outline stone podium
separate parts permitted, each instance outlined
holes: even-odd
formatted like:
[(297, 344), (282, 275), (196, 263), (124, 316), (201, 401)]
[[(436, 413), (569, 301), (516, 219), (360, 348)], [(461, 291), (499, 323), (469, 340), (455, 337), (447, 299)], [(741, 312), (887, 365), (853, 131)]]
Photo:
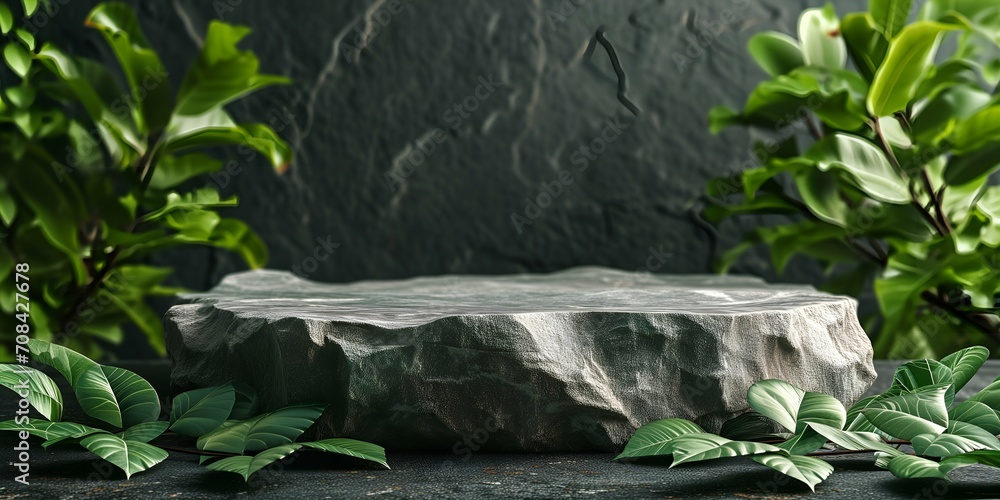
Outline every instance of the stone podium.
[(241, 380), (258, 390), (264, 410), (299, 401), (317, 401), (331, 404), (315, 428), (319, 437), (352, 437), (396, 449), (532, 451), (619, 450), (638, 426), (663, 417), (693, 419), (709, 431), (717, 431), (723, 422), (747, 409), (746, 390), (754, 381), (781, 378), (805, 389), (832, 394), (847, 405), (860, 397), (875, 379), (871, 344), (857, 321), (855, 300), (800, 285), (772, 285), (751, 277), (639, 274), (588, 266), (545, 275), (449, 276), (325, 285), (277, 271), (253, 271), (230, 275), (209, 292), (185, 295), (189, 303), (173, 307), (165, 317), (166, 344), (173, 363), (172, 381), (177, 391)]

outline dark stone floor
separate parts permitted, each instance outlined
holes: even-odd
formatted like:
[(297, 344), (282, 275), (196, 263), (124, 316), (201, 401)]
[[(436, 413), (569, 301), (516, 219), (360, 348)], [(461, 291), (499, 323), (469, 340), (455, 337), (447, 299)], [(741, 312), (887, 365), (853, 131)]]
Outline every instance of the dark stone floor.
[[(13, 482), (13, 435), (0, 435), (0, 462), (5, 463), (0, 498), (201, 498), (251, 495), (263, 497), (284, 498), (433, 497), (438, 498), (496, 497), (523, 498), (529, 497), (728, 498), (772, 498), (810, 495), (809, 488), (744, 458), (687, 464), (669, 470), (664, 462), (611, 463), (612, 454), (511, 454), (479, 453), (471, 449), (461, 454), (433, 453), (388, 453), (392, 470), (375, 469), (360, 461), (317, 453), (304, 453), (258, 474), (246, 485), (237, 475), (208, 471), (198, 466), (196, 456), (175, 452), (163, 463), (126, 481), (123, 474), (87, 453), (70, 448), (43, 450), (38, 446), (32, 447), (30, 487)], [(827, 458), (837, 471), (816, 489), (823, 498), (995, 498), (1000, 496), (1000, 471), (976, 465), (953, 472), (954, 483), (932, 480), (903, 481), (875, 467), (870, 453)], [(1000, 375), (1000, 362), (991, 362), (970, 385), (976, 390)], [(0, 392), (0, 418), (9, 419), (16, 400), (11, 391)], [(880, 390), (890, 382), (894, 363), (878, 362), (880, 378), (874, 390)], [(148, 374), (154, 383), (165, 382), (163, 365)]]

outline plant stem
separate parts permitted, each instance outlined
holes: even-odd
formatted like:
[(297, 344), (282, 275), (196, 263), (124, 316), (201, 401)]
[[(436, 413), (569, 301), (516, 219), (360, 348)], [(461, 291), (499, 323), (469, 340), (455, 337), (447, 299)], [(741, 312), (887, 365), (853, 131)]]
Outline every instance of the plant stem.
[(938, 221), (949, 235), (953, 230), (946, 216), (941, 203), (941, 198), (933, 187), (929, 175), (925, 169), (921, 167), (921, 178), (925, 188), (932, 200), (938, 217)]
[[(903, 179), (909, 184), (909, 176), (903, 169), (895, 155), (883, 132), (879, 119), (875, 117), (872, 122), (872, 126), (880, 145), (890, 162)], [(920, 201), (918, 196), (911, 186), (909, 190), (912, 200), (912, 204), (940, 235), (945, 236), (948, 234), (948, 230), (932, 215)], [(935, 195), (932, 189), (929, 194), (933, 198)]]
[(951, 315), (972, 326), (989, 337), (996, 342), (1000, 343), (1000, 333), (990, 326), (982, 323), (947, 301), (943, 299), (936, 294), (928, 290), (921, 292), (921, 297), (927, 302), (947, 312)]

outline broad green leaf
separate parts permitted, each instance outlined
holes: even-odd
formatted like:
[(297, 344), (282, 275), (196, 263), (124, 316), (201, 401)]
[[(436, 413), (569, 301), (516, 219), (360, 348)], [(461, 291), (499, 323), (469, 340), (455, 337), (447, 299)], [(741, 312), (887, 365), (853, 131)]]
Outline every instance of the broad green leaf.
[(1000, 413), (1000, 378), (999, 378), (993, 382), (976, 394), (970, 397), (967, 401), (976, 401), (981, 402), (990, 408)]
[(27, 431), (31, 435), (47, 440), (52, 440), (62, 438), (83, 436), (98, 432), (104, 432), (99, 429), (76, 423), (68, 422), (52, 422), (33, 419), (24, 424), (18, 424), (13, 420), (4, 421), (0, 422), (0, 431)]
[(161, 157), (149, 185), (151, 189), (163, 190), (175, 187), (186, 181), (203, 174), (218, 171), (224, 166), (221, 161), (200, 153), (195, 153), (181, 156), (167, 155)]
[(989, 102), (990, 98), (989, 94), (979, 89), (964, 85), (959, 85), (939, 93), (916, 116), (912, 121), (911, 130), (915, 141), (920, 144), (935, 145), (953, 132), (956, 126), (962, 129), (966, 120)]
[(870, 407), (880, 407), (878, 402), (886, 396), (882, 395), (874, 395), (862, 399), (857, 402), (848, 409), (844, 429), (848, 431), (855, 431), (872, 432), (877, 429), (864, 417), (861, 411)]
[(159, 57), (145, 39), (136, 16), (129, 6), (123, 3), (110, 2), (100, 4), (91, 11), (86, 20), (86, 25), (100, 31), (118, 59), (128, 82), (132, 97), (138, 104), (139, 112), (135, 114), (135, 119), (141, 131), (152, 133), (160, 131), (167, 125), (173, 105), (173, 96), (167, 80), (167, 72)]
[(210, 470), (236, 473), (242, 476), (245, 481), (249, 481), (249, 477), (256, 472), (273, 463), (286, 457), (301, 448), (301, 443), (292, 443), (271, 448), (260, 452), (253, 456), (236, 456), (228, 457), (208, 463), (205, 467)]
[(629, 440), (623, 452), (614, 459), (664, 455), (671, 453), (666, 451), (668, 443), (678, 436), (705, 432), (699, 426), (688, 420), (676, 418), (671, 418), (651, 422), (640, 427)]
[(299, 443), (303, 446), (330, 453), (334, 453), (358, 458), (376, 463), (388, 468), (384, 449), (378, 445), (358, 440), (342, 438), (331, 438), (318, 441)]
[(946, 473), (940, 469), (940, 463), (924, 458), (911, 455), (902, 455), (891, 458), (888, 462), (888, 467), (892, 474), (901, 478), (936, 478), (950, 480)]
[(859, 72), (870, 82), (873, 78), (883, 60), (888, 49), (888, 41), (876, 28), (874, 21), (868, 13), (852, 13), (844, 16), (840, 26), (849, 53)]
[(983, 148), (969, 153), (953, 155), (949, 160), (944, 175), (945, 181), (951, 186), (963, 185), (978, 182), (1000, 169), (1000, 143), (991, 143)]
[(39, 4), (39, 0), (22, 0), (23, 9), (24, 9), (25, 16), (32, 16), (35, 12)]
[(3, 3), (0, 3), (0, 30), (3, 34), (7, 34), (13, 26), (14, 20), (13, 14), (7, 5)]
[(931, 389), (932, 385), (936, 391), (938, 385), (945, 386), (943, 391), (944, 403), (945, 408), (950, 407), (954, 401), (955, 393), (953, 372), (949, 367), (937, 361), (930, 359), (922, 359), (908, 362), (902, 365), (895, 371), (892, 384), (885, 394), (890, 395), (897, 395), (920, 391), (924, 389)]
[[(739, 440), (752, 441), (775, 438), (774, 427), (772, 422), (761, 414), (751, 410), (726, 421), (722, 425), (719, 435), (728, 439)], [(703, 432), (699, 430), (695, 432)]]
[(905, 109), (913, 98), (920, 83), (933, 63), (942, 34), (947, 31), (959, 29), (958, 26), (927, 21), (919, 21), (905, 27), (889, 44), (887, 55), (875, 75), (866, 102), (869, 113), (876, 117), (888, 116)]
[(199, 438), (197, 442), (198, 449), (212, 451), (235, 453), (264, 450), (279, 445), (290, 443), (310, 427), (323, 412), (325, 405), (305, 404), (296, 404), (246, 420), (228, 421), (209, 433)]
[(44, 373), (29, 366), (22, 366), (10, 364), (0, 364), (0, 385), (8, 388), (17, 393), (22, 397), (26, 396), (31, 406), (47, 419), (53, 421), (61, 420), (63, 405), (61, 393), (55, 382)]
[(173, 399), (170, 417), (171, 424), (170, 429), (180, 434), (191, 437), (199, 437), (206, 434), (221, 425), (231, 414), (236, 398), (236, 392), (231, 383), (218, 386), (194, 390), (182, 393)]
[(846, 431), (826, 425), (818, 423), (807, 423), (808, 426), (827, 438), (827, 439), (841, 447), (849, 450), (864, 451), (870, 450), (883, 452), (893, 456), (901, 455), (904, 453), (887, 444), (869, 433)]
[(918, 435), (927, 433), (940, 434), (945, 431), (946, 427), (913, 415), (899, 411), (879, 408), (869, 408), (861, 411), (863, 415), (871, 421), (873, 425), (885, 433), (900, 439), (909, 440)]
[(962, 437), (981, 444), (985, 449), (996, 450), (1000, 450), (1000, 442), (994, 434), (980, 427), (973, 424), (961, 421), (951, 421), (945, 433)]
[(252, 51), (240, 51), (236, 46), (250, 31), (247, 27), (229, 25), (218, 21), (212, 21), (209, 26), (200, 55), (185, 77), (178, 94), (176, 113), (184, 115), (198, 115), (217, 107), (221, 106), (268, 85), (290, 83), (287, 78), (276, 76), (259, 74), (259, 61)]
[(238, 202), (234, 196), (226, 199), (222, 199), (214, 188), (208, 187), (200, 188), (193, 192), (182, 194), (172, 192), (167, 194), (165, 204), (159, 209), (149, 212), (141, 218), (141, 222), (150, 222), (159, 220), (168, 214), (178, 210), (187, 210), (236, 206)]
[(921, 434), (912, 438), (912, 445), (917, 455), (943, 458), (975, 450), (984, 449), (984, 445), (958, 435), (948, 434)]
[(839, 133), (828, 136), (815, 144), (806, 152), (805, 156), (816, 162), (819, 168), (824, 171), (835, 169), (845, 172), (849, 181), (873, 198), (886, 203), (907, 204), (911, 201), (908, 185), (893, 168), (882, 151), (872, 143), (855, 136)]
[(772, 379), (758, 382), (749, 387), (747, 398), (750, 406), (759, 413), (773, 420), (794, 433), (803, 428), (802, 423), (815, 422), (840, 428), (845, 424), (846, 412), (842, 404), (835, 398), (825, 394), (804, 391), (784, 381)]
[(1000, 6), (991, 0), (927, 0), (920, 13), (920, 19), (951, 21), (957, 20), (969, 26), (977, 32), (990, 39), (996, 44), (1000, 46)]
[(128, 478), (133, 474), (146, 470), (167, 458), (167, 452), (157, 447), (141, 442), (124, 440), (117, 436), (109, 434), (93, 434), (81, 439), (81, 445), (93, 453), (113, 464), (123, 470)]
[(759, 463), (798, 480), (808, 485), (812, 491), (816, 491), (814, 487), (828, 477), (834, 470), (833, 466), (818, 458), (803, 456), (788, 456), (781, 454), (763, 454), (750, 457)]
[(976, 464), (980, 464), (998, 468), (1000, 468), (1000, 452), (988, 450), (979, 450), (958, 455), (946, 458), (941, 461), (941, 467), (949, 471), (958, 468)]
[[(748, 97), (741, 120), (749, 124), (773, 130), (789, 126), (806, 110), (816, 114), (824, 122), (838, 129), (852, 131), (861, 128), (867, 119), (864, 102), (869, 86), (858, 74), (846, 70), (812, 66), (802, 67), (759, 84)], [(722, 120), (719, 116), (713, 120)]]
[(989, 144), (997, 143), (1000, 139), (1000, 105), (995, 105), (982, 109), (968, 118), (959, 122), (954, 132), (953, 145), (956, 154), (965, 154), (980, 149)]
[(18, 43), (9, 42), (4, 46), (3, 53), (4, 59), (10, 69), (15, 73), (22, 78), (26, 77), (31, 66), (31, 55), (23, 46)]
[(304, 447), (355, 457), (374, 462), (388, 468), (385, 458), (384, 449), (376, 445), (351, 439), (334, 438), (314, 442), (294, 443), (278, 446), (262, 451), (254, 456), (244, 456), (230, 457), (209, 463), (206, 467), (210, 470), (230, 472), (240, 474), (247, 482), (252, 474)]
[(26, 48), (30, 51), (35, 51), (35, 38), (33, 34), (26, 30), (19, 28), (15, 29), (15, 35), (19, 41), (21, 41)]
[(267, 263), (268, 257), (267, 247), (256, 233), (251, 230), (245, 223), (237, 219), (223, 218), (217, 226), (210, 239), (210, 243), (215, 246), (237, 252), (252, 269), (260, 269)]
[(165, 432), (170, 424), (166, 421), (154, 421), (150, 422), (146, 422), (135, 425), (116, 435), (120, 438), (126, 441), (132, 441), (146, 443), (158, 437)]
[(749, 455), (764, 453), (775, 453), (784, 454), (783, 450), (772, 445), (746, 441), (732, 441), (713, 434), (703, 433), (694, 433), (678, 436), (671, 440), (666, 447), (666, 451), (674, 456), (671, 467), (687, 462), (710, 460), (719, 458)]
[(795, 175), (794, 179), (802, 200), (806, 205), (811, 213), (824, 222), (843, 227), (847, 226), (852, 210), (841, 196), (836, 174), (832, 172), (825, 172), (818, 169), (809, 169)]
[[(278, 173), (285, 172), (292, 161), (293, 153), (289, 145), (282, 140), (273, 130), (263, 124), (252, 124), (236, 125), (228, 115), (220, 108), (214, 108), (204, 113), (193, 116), (175, 115), (168, 127), (166, 141), (166, 153), (172, 153), (193, 148), (233, 145), (248, 146), (266, 157)], [(254, 157), (247, 157), (246, 161), (252, 161)]]
[(772, 76), (785, 74), (796, 68), (803, 66), (804, 62), (802, 52), (797, 41), (793, 38), (782, 33), (771, 31), (767, 31), (753, 35), (748, 42), (748, 51), (762, 69)]
[(974, 376), (989, 357), (990, 353), (989, 349), (981, 346), (973, 346), (953, 353), (941, 359), (941, 363), (952, 371), (953, 375), (955, 392), (961, 390), (966, 384)]
[(804, 61), (808, 65), (825, 67), (835, 69), (843, 68), (847, 58), (846, 47), (840, 32), (840, 24), (832, 4), (828, 3), (824, 8), (806, 9), (800, 16), (798, 24), (798, 33)]
[(980, 401), (965, 401), (955, 406), (949, 410), (949, 422), (952, 423), (960, 421), (974, 425), (983, 429), (994, 435), (1000, 434), (1000, 416), (992, 409)]
[(912, 0), (870, 0), (869, 5), (869, 11), (873, 19), (879, 30), (888, 40), (892, 40), (896, 34), (900, 32), (906, 24), (912, 5)]
[(235, 400), (230, 417), (230, 419), (237, 420), (245, 420), (260, 414), (260, 403), (259, 398), (256, 392), (252, 387), (245, 383), (240, 382), (236, 382), (232, 384), (235, 391)]
[(51, 366), (61, 373), (70, 383), (83, 410), (91, 416), (120, 428), (156, 420), (160, 410), (158, 398), (155, 391), (148, 382), (131, 371), (115, 367), (100, 365), (82, 355), (64, 347), (37, 340), (32, 338), (29, 343), (33, 358), (37, 361)]

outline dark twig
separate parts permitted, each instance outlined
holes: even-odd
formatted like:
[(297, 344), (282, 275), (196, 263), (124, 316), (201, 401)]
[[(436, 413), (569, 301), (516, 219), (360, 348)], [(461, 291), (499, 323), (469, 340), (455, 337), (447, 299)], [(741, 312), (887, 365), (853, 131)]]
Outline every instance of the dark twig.
[(614, 47), (604, 34), (606, 30), (606, 26), (600, 26), (591, 40), (584, 54), (584, 59), (589, 61), (594, 51), (597, 43), (600, 43), (608, 55), (611, 64), (616, 74), (618, 81), (618, 85), (617, 98), (633, 115), (638, 116), (641, 110), (627, 97), (628, 87), (628, 78), (620, 62)]

